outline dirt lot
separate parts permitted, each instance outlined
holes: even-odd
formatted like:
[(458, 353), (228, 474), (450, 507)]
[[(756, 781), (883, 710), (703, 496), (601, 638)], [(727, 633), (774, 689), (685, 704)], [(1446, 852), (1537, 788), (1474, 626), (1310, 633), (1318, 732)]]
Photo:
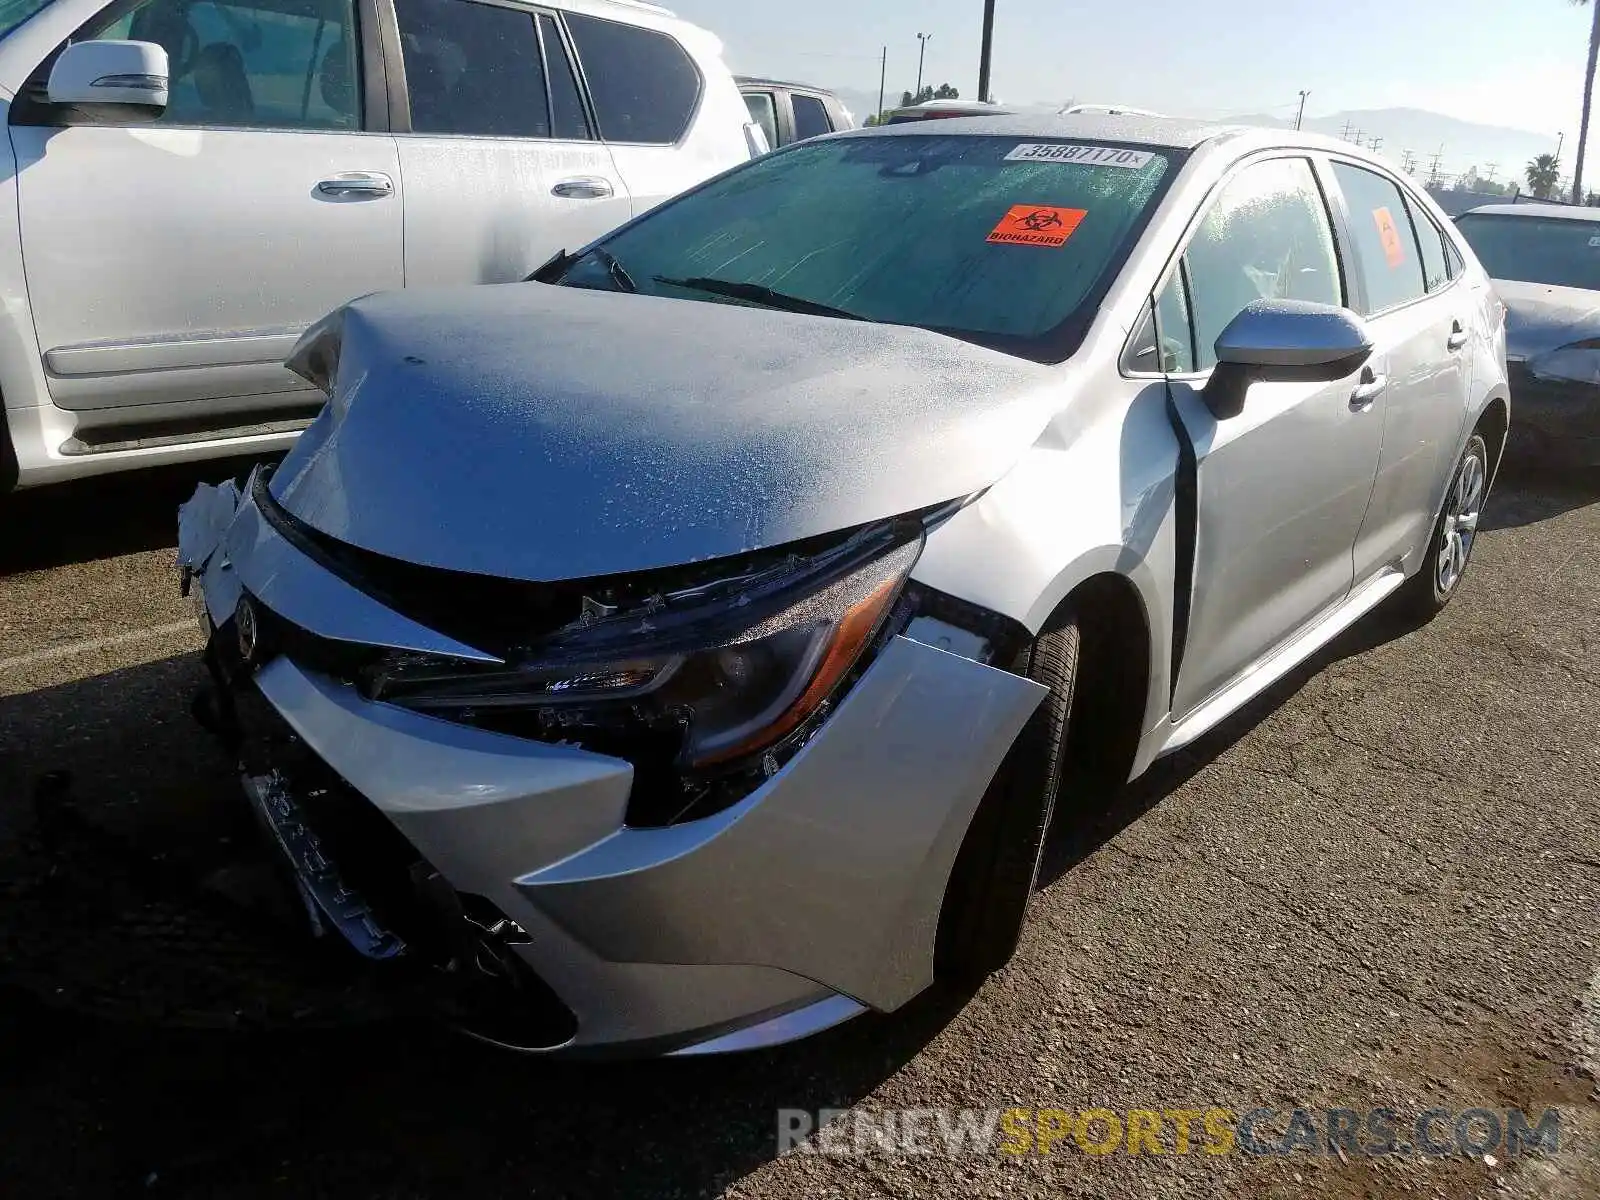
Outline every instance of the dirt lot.
[[(12, 1196), (634, 1196), (1446, 1196), (1592, 1197), (1600, 1191), (1600, 486), (1535, 477), (1502, 482), (1464, 594), (1433, 626), (1410, 634), (1371, 620), (1238, 719), (1131, 789), (1100, 828), (1066, 833), (1018, 960), (972, 998), (932, 993), (897, 1015), (867, 1019), (805, 1044), (739, 1060), (565, 1066), (500, 1057), (414, 1023), (269, 1034), (182, 1032), (74, 1016), (17, 989), (0, 990), (0, 1188)], [(27, 830), (32, 784), (45, 770), (71, 768), (85, 809), (128, 828), (178, 822), (232, 800), (227, 766), (191, 726), (186, 703), (199, 678), (194, 630), (170, 573), (174, 505), (216, 467), (25, 496), (0, 507), (0, 846)], [(1037, 1109), (1394, 1108), (1405, 1126), (1424, 1109), (1561, 1109), (1561, 1150), (1533, 1157), (1143, 1154), (1087, 1155), (1066, 1138), (1049, 1154), (775, 1154), (778, 1109), (1012, 1108)]]

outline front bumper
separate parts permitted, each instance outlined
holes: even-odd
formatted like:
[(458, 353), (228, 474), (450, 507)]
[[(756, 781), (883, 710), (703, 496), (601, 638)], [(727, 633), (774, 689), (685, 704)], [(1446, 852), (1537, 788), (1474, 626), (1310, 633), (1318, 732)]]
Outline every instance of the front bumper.
[[(255, 673), (249, 685), (315, 757), (389, 823), (457, 891), (486, 899), (526, 935), (510, 948), (574, 1017), (575, 1033), (546, 1049), (685, 1053), (749, 1048), (803, 1036), (868, 1008), (892, 1011), (931, 983), (935, 934), (948, 875), (977, 803), (1045, 690), (1035, 683), (905, 636), (893, 637), (803, 749), (745, 799), (715, 815), (660, 828), (632, 828), (624, 820), (634, 773), (629, 762), (580, 749), (503, 735), (367, 700), (348, 685), (279, 654)], [(249, 503), (223, 490), (185, 506), (179, 557), (194, 578), (208, 625), (223, 626), (244, 591), (284, 620), (323, 637), (434, 649), (439, 635), (408, 623), (286, 545)]]
[(1542, 378), (1531, 371), (1523, 361), (1513, 360), (1508, 365), (1508, 376), (1516, 417), (1513, 429), (1532, 431), (1535, 452), (1563, 464), (1581, 466), (1600, 466), (1600, 385)]

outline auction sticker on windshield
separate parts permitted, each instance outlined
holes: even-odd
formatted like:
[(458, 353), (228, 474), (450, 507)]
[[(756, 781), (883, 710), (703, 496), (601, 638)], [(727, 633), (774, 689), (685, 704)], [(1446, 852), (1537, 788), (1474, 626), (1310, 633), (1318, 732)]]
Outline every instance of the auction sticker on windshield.
[(1137, 169), (1145, 167), (1153, 156), (1150, 152), (1135, 151), (1114, 147), (1052, 143), (1048, 144), (1020, 144), (1005, 155), (1005, 161), (1031, 161), (1119, 167)]
[(1011, 208), (987, 238), (990, 244), (1017, 244), (1047, 247), (1063, 246), (1087, 214), (1088, 210), (1035, 205), (1016, 205)]

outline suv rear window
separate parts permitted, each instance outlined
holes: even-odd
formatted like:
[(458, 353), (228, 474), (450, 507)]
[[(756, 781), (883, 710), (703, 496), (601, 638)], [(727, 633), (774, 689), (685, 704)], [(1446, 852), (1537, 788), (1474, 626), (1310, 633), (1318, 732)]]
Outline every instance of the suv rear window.
[[(1017, 137), (920, 135), (851, 137), (809, 142), (766, 156), (655, 210), (603, 243), (641, 292), (690, 300), (718, 299), (688, 282), (711, 279), (724, 285), (765, 287), (805, 304), (829, 306), (865, 320), (933, 329), (1040, 361), (1061, 361), (1075, 349), (1105, 287), (1121, 265), (1168, 177), (1169, 156), (1153, 150), (1023, 142)], [(565, 283), (596, 288), (615, 287), (615, 273), (600, 256), (586, 255), (567, 271)]]
[(1467, 213), (1456, 220), (1458, 226), (1491, 278), (1600, 291), (1600, 222), (1561, 218)]
[(703, 79), (693, 61), (678, 42), (664, 33), (570, 12), (565, 17), (591, 93), (602, 139), (616, 142), (669, 145), (677, 142), (689, 128), (698, 104)]

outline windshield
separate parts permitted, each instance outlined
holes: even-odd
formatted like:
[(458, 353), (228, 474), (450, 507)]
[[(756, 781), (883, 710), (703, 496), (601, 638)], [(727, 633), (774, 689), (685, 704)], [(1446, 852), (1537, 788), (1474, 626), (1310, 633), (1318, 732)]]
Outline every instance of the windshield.
[(602, 254), (581, 255), (562, 279), (569, 285), (614, 289), (631, 282), (642, 293), (721, 303), (747, 303), (933, 329), (1040, 361), (1061, 361), (1071, 353), (1155, 200), (1168, 172), (1169, 157), (1151, 151), (1009, 137), (922, 135), (834, 138), (764, 157), (664, 206), (602, 243), (626, 273), (621, 280)]
[(1465, 214), (1456, 223), (1491, 278), (1596, 290), (1600, 290), (1600, 222), (1560, 218), (1481, 214)]

